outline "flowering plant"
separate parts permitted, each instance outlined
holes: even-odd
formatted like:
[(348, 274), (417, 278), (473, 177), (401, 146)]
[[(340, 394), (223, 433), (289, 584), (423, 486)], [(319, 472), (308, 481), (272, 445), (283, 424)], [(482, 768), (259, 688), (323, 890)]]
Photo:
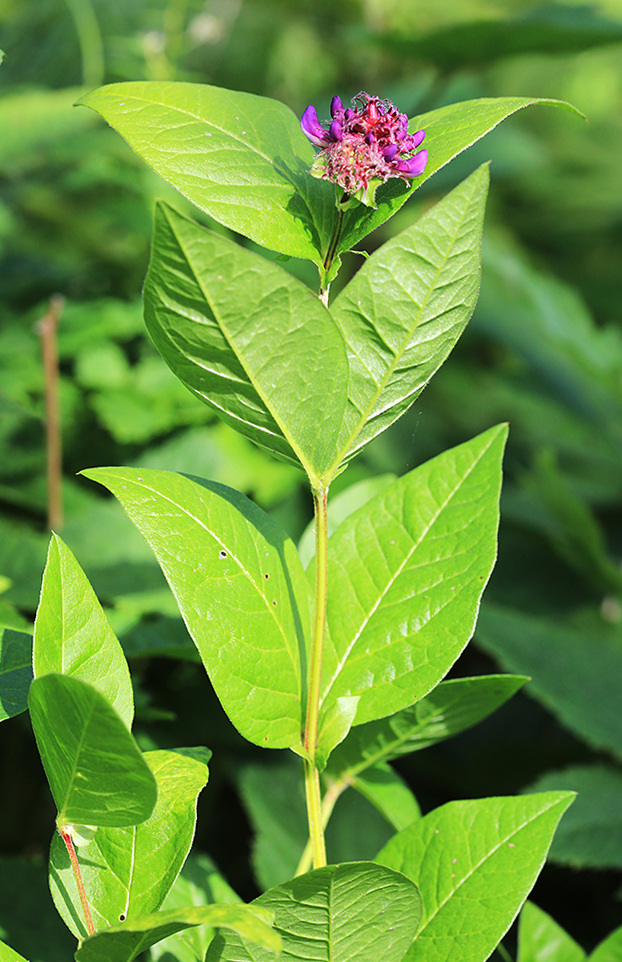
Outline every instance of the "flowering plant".
[[(296, 546), (276, 521), (235, 490), (211, 481), (154, 469), (96, 468), (83, 473), (112, 491), (155, 552), (223, 708), (238, 731), (255, 746), (288, 752), (289, 770), (304, 783), (308, 843), (290, 839), (270, 865), (263, 895), (244, 906), (213, 869), (193, 889), (183, 870), (194, 832), (197, 796), (207, 780), (210, 752), (203, 748), (142, 752), (130, 734), (135, 706), (126, 658), (78, 562), (58, 537), (52, 537), (35, 627), (32, 678), (19, 674), (9, 714), (27, 707), (59, 817), (50, 855), (50, 884), (56, 907), (78, 941), (78, 962), (129, 962), (146, 950), (185, 962), (304, 960), (411, 962), (485, 962), (513, 921), (543, 864), (556, 824), (573, 797), (568, 791), (452, 802), (425, 815), (390, 761), (449, 737), (484, 718), (509, 698), (526, 679), (502, 675), (443, 680), (473, 634), (481, 596), (495, 560), (501, 466), (507, 426), (497, 425), (399, 478), (342, 494), (338, 515), (329, 511), (330, 485), (356, 455), (409, 408), (449, 354), (472, 314), (479, 289), (481, 235), (488, 184), (488, 166), (480, 167), (417, 221), (379, 248), (332, 301), (329, 288), (344, 252), (395, 212), (423, 180), (514, 111), (535, 101), (509, 98), (447, 106), (410, 122), (389, 102), (361, 93), (347, 109), (334, 97), (328, 128), (310, 106), (299, 120), (282, 104), (246, 94), (183, 83), (126, 83), (107, 86), (84, 97), (168, 182), (223, 225), (286, 256), (308, 258), (319, 267), (318, 295), (274, 262), (159, 203), (144, 298), (146, 324), (154, 342), (177, 377), (224, 421), (307, 476), (315, 507), (314, 547)], [(347, 790), (359, 792), (382, 816), (390, 840), (370, 859), (360, 837), (349, 861), (331, 865), (324, 832), (338, 797)], [(0, 960), (20, 958), (0, 945)]]

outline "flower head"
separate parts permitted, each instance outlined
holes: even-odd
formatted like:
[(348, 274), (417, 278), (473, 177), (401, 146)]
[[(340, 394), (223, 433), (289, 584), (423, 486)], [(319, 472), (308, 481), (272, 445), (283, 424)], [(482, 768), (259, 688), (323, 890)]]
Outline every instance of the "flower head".
[(347, 196), (340, 204), (353, 199), (375, 207), (375, 190), (390, 177), (399, 177), (407, 181), (424, 173), (429, 153), (425, 149), (416, 152), (425, 137), (424, 130), (408, 135), (408, 118), (389, 102), (361, 91), (353, 100), (351, 108), (344, 109), (340, 97), (334, 96), (331, 105), (331, 120), (327, 128), (320, 123), (315, 108), (310, 105), (304, 112), (301, 121), (302, 130), (311, 142), (320, 149), (310, 172), (316, 177), (329, 180), (341, 187)]

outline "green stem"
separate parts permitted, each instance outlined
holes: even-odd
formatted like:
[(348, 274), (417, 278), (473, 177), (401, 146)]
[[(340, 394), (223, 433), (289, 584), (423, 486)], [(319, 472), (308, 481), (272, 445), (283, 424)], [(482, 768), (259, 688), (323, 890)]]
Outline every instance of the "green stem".
[(327, 544), (328, 540), (327, 511), (328, 488), (321, 488), (314, 492), (315, 526), (315, 612), (312, 645), (309, 670), (309, 683), (304, 743), (309, 758), (305, 762), (305, 786), (309, 824), (309, 831), (315, 869), (326, 864), (326, 857), (321, 814), (321, 801), (319, 775), (315, 762), (318, 734), (319, 709), (326, 615), (327, 595)]
[(90, 910), (88, 903), (75, 848), (70, 834), (63, 829), (59, 828), (59, 831), (67, 849), (71, 862), (79, 894), (86, 921), (87, 929), (89, 935), (95, 934), (95, 930)]
[(105, 68), (102, 36), (96, 16), (90, 0), (65, 0), (73, 18), (79, 42), (82, 62), (82, 82), (87, 87), (99, 87), (104, 81)]
[[(333, 783), (326, 793), (322, 801), (321, 808), (321, 823), (323, 831), (326, 829), (336, 802), (339, 797), (348, 786), (348, 782), (344, 779)], [(313, 847), (310, 838), (305, 847), (295, 874), (297, 876), (306, 873), (311, 868)]]
[[(328, 275), (331, 267), (335, 258), (339, 241), (341, 236), (343, 226), (344, 212), (341, 207), (338, 207), (338, 212), (333, 231), (323, 263), (324, 280)], [(326, 283), (326, 287), (322, 286), (320, 292), (320, 298), (325, 305), (328, 306), (328, 296), (330, 287), (330, 283)]]

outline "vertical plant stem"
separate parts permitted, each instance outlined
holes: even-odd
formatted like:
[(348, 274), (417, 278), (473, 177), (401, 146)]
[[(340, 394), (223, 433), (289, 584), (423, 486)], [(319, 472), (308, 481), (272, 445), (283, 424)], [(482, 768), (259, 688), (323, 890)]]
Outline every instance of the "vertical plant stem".
[[(342, 208), (338, 206), (338, 212), (333, 231), (323, 263), (324, 278), (327, 277), (336, 255), (337, 247), (340, 239), (343, 226), (344, 212)], [(326, 307), (328, 307), (328, 300), (330, 283), (326, 283), (326, 286), (321, 286), (319, 297)]]
[(72, 838), (69, 833), (60, 828), (58, 829), (66, 846), (71, 862), (79, 894), (85, 917), (87, 928), (89, 935), (95, 934), (95, 930), (89, 906), (87, 900), (81, 872)]
[(315, 762), (317, 744), (320, 692), (325, 630), (327, 597), (327, 505), (328, 489), (322, 488), (314, 492), (315, 527), (315, 612), (309, 674), (309, 684), (304, 742), (309, 758), (305, 762), (305, 785), (310, 837), (314, 868), (320, 867), (326, 864), (326, 856), (321, 811), (321, 801), (319, 775)]
[[(348, 786), (348, 782), (344, 779), (333, 783), (326, 793), (321, 804), (321, 822), (323, 830), (325, 831), (336, 802), (339, 797), (345, 790)], [(311, 868), (312, 860), (312, 846), (310, 838), (305, 847), (295, 874), (297, 876), (306, 873)]]
[(90, 88), (100, 86), (104, 81), (105, 69), (102, 37), (96, 15), (90, 0), (65, 0), (73, 18), (79, 42), (82, 62), (82, 80), (84, 85)]
[(47, 313), (39, 322), (37, 328), (42, 340), (45, 389), (46, 433), (48, 498), (48, 523), (51, 530), (60, 531), (63, 524), (62, 481), (62, 448), (60, 414), (58, 392), (59, 375), (56, 331), (65, 301), (60, 295), (55, 295), (50, 300)]

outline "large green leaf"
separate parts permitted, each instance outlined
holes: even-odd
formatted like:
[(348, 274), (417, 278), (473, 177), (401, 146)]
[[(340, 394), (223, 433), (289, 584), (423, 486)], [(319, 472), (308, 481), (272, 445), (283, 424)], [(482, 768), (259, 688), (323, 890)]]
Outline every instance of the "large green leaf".
[(324, 774), (330, 778), (352, 778), (369, 767), (427, 747), (470, 728), (493, 712), (514, 694), (528, 679), (522, 676), (494, 675), (454, 679), (441, 683), (428, 695), (411, 707), (388, 717), (353, 728), (345, 740), (332, 752)]
[(264, 747), (284, 748), (299, 744), (304, 721), (303, 680), (306, 641), (309, 633), (309, 589), (295, 547), (276, 523), (241, 494), (225, 486), (160, 470), (127, 469), (94, 469), (83, 473), (110, 488), (151, 546), (174, 593), (187, 626), (197, 646), (216, 692), (231, 720), (246, 738)]
[(518, 933), (518, 947), (517, 962), (584, 962), (586, 953), (548, 914), (528, 900), (523, 907), (520, 915)]
[(378, 862), (405, 873), (418, 885), (423, 901), (423, 918), (414, 947), (406, 954), (404, 962), (445, 962), (449, 957), (455, 962), (484, 962), (507, 931), (532, 887), (543, 864), (557, 823), (574, 796), (566, 791), (537, 795), (452, 802), (438, 808), (392, 838), (376, 858)]
[(122, 649), (91, 586), (73, 554), (59, 537), (53, 533), (51, 538), (35, 625), (33, 645), (33, 662), (35, 678), (52, 672), (78, 678), (88, 683), (101, 693), (131, 729), (134, 709), (132, 686), (128, 666)]
[(59, 815), (59, 823), (111, 827), (137, 824), (148, 818), (155, 805), (157, 793), (156, 782), (133, 738), (122, 720), (101, 694), (88, 684), (76, 678), (55, 674), (48, 674), (33, 680), (29, 694), (29, 706), (34, 733), (50, 787)]
[(280, 939), (270, 926), (271, 919), (270, 914), (254, 906), (240, 905), (212, 905), (157, 913), (139, 918), (104, 930), (84, 940), (75, 955), (76, 962), (130, 962), (156, 942), (184, 929), (198, 925), (219, 926), (231, 928), (253, 943), (259, 944), (278, 954)]
[(161, 203), (157, 209), (151, 260), (144, 293), (146, 325), (158, 349), (176, 375), (229, 424), (281, 458), (301, 464), (312, 479), (323, 474), (335, 456), (335, 445), (346, 401), (348, 368), (345, 346), (339, 330), (326, 308), (310, 290), (280, 267), (217, 234), (208, 231)]
[(401, 777), (389, 764), (378, 762), (355, 775), (342, 777), (341, 781), (345, 788), (348, 784), (366, 798), (396, 831), (401, 831), (421, 816), (421, 812), (415, 797), (405, 781)]
[(0, 629), (0, 721), (14, 716), (26, 710), (28, 706), (28, 692), (33, 677), (32, 664), (32, 640), (29, 635), (9, 629)]
[(409, 122), (409, 133), (424, 129), (426, 133), (425, 145), (429, 153), (429, 159), (424, 174), (416, 179), (411, 186), (396, 178), (391, 179), (377, 190), (378, 210), (373, 210), (362, 205), (347, 212), (338, 247), (340, 251), (349, 250), (368, 234), (395, 213), (421, 184), (456, 156), (474, 143), (512, 114), (521, 109), (534, 104), (548, 104), (567, 108), (582, 116), (580, 112), (566, 103), (544, 98), (485, 98), (447, 105), (416, 117)]
[(331, 309), (348, 345), (350, 373), (347, 404), (334, 467), (350, 457), (403, 414), (415, 400), (452, 350), (473, 312), (479, 291), (481, 238), (489, 178), (487, 166), (482, 166), (413, 225), (388, 242), (372, 255), (336, 299)]
[(552, 861), (578, 868), (622, 868), (622, 772), (608, 765), (586, 765), (573, 767), (545, 774), (530, 787), (529, 791), (573, 790), (578, 793), (577, 800), (560, 826), (551, 847), (550, 857)]
[(477, 631), (477, 643), (499, 661), (506, 670), (519, 672), (532, 677), (526, 689), (558, 717), (562, 723), (595, 747), (612, 751), (622, 760), (622, 726), (620, 718), (620, 679), (622, 675), (622, 648), (617, 640), (603, 631), (599, 636), (593, 631), (582, 631), (556, 623), (551, 619), (538, 618), (498, 606), (484, 605)]
[(359, 697), (354, 725), (381, 718), (408, 707), (428, 693), (441, 680), (472, 636), (480, 598), (495, 561), (502, 455), (507, 431), (503, 424), (443, 454), (404, 476), (353, 514), (337, 530), (329, 542), (329, 588), (327, 614), (330, 634), (324, 657), (321, 703), (322, 715), (333, 708), (339, 697)]
[(79, 102), (99, 112), (152, 168), (202, 210), (221, 223), (263, 245), (284, 254), (318, 261), (328, 244), (335, 217), (333, 186), (308, 175), (315, 152), (301, 130), (299, 120), (287, 106), (275, 100), (201, 84), (146, 82), (110, 84), (83, 97)]
[[(369, 962), (372, 958), (386, 962), (400, 962), (413, 939), (421, 916), (421, 901), (416, 887), (402, 875), (367, 862), (357, 862), (323, 867), (270, 890), (251, 903), (271, 909), (275, 915), (274, 928), (281, 935), (283, 947), (280, 958), (285, 962), (312, 959), (316, 962)], [(243, 959), (247, 962), (273, 962), (277, 957), (274, 953), (248, 943), (229, 933), (218, 933), (208, 950), (205, 962), (232, 962)]]
[[(85, 887), (96, 931), (115, 924), (122, 918), (130, 920), (147, 915), (159, 909), (172, 886), (189, 851), (195, 831), (197, 798), (208, 779), (207, 762), (211, 753), (204, 749), (189, 749), (180, 751), (154, 751), (146, 753), (144, 757), (155, 777), (158, 790), (157, 802), (150, 817), (139, 825), (114, 828), (99, 828), (91, 839), (80, 841), (77, 847)], [(64, 844), (56, 834), (52, 842), (50, 857), (50, 888), (58, 910), (67, 925), (79, 940), (87, 935), (74, 874)]]

